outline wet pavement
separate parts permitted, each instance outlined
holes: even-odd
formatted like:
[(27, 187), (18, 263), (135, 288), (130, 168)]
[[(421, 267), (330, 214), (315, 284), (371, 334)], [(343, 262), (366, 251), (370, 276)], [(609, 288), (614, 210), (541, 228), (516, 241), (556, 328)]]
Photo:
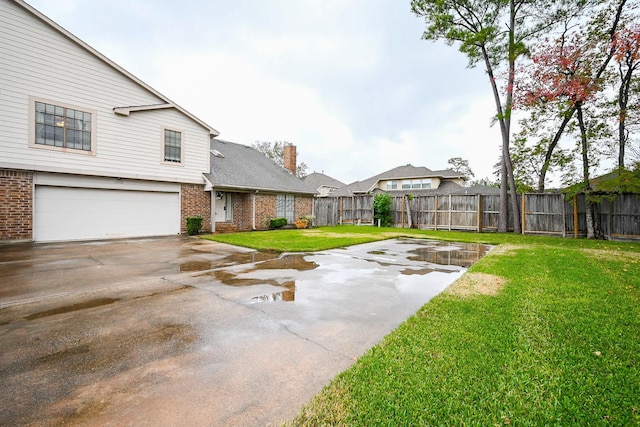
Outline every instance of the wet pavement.
[(0, 399), (0, 425), (85, 425), (126, 426), (149, 425), (257, 426), (276, 425), (294, 416), (322, 387), (419, 308), (464, 273), (465, 269), (488, 251), (488, 246), (444, 243), (415, 239), (391, 240), (308, 254), (262, 253), (189, 237), (80, 243), (0, 245), (0, 380), (4, 386)]

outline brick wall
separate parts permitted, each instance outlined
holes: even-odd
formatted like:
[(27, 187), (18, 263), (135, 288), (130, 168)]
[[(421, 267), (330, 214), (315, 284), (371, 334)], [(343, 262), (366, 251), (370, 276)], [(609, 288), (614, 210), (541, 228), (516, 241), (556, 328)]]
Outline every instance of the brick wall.
[(313, 201), (313, 197), (301, 196), (296, 196), (295, 200), (294, 213), (294, 217), (296, 220), (304, 216), (308, 215), (312, 215), (313, 210), (312, 209)]
[(211, 192), (204, 191), (204, 185), (190, 184), (181, 184), (181, 232), (186, 234), (186, 218), (193, 216), (200, 216), (203, 218), (202, 225), (202, 232), (211, 232)]
[(33, 240), (33, 173), (25, 171), (5, 170), (0, 170), (0, 241), (19, 240)]
[(276, 205), (276, 200), (277, 196), (274, 194), (256, 194), (256, 229), (268, 229), (271, 220), (275, 218), (277, 214)]

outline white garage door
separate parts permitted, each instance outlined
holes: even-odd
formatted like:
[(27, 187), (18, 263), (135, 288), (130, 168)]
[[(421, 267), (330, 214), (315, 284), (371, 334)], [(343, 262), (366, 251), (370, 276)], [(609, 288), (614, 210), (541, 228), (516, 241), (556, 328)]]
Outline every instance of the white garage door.
[(34, 240), (41, 241), (80, 240), (179, 234), (180, 230), (180, 208), (179, 193), (171, 192), (135, 191), (45, 186), (35, 186)]

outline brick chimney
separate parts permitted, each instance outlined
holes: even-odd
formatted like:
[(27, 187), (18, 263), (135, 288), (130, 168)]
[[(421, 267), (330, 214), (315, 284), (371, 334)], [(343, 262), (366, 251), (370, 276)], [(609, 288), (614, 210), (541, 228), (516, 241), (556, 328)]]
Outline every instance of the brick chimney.
[(294, 145), (288, 144), (284, 146), (284, 165), (285, 169), (289, 170), (292, 174), (296, 175), (297, 164), (296, 153), (296, 146)]

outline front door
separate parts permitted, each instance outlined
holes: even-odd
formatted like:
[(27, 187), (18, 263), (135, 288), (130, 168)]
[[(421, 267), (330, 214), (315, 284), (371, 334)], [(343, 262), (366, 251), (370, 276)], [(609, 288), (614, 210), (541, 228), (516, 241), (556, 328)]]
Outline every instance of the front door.
[(216, 197), (215, 208), (215, 222), (231, 222), (233, 218), (232, 206), (232, 193), (217, 191), (215, 193)]

